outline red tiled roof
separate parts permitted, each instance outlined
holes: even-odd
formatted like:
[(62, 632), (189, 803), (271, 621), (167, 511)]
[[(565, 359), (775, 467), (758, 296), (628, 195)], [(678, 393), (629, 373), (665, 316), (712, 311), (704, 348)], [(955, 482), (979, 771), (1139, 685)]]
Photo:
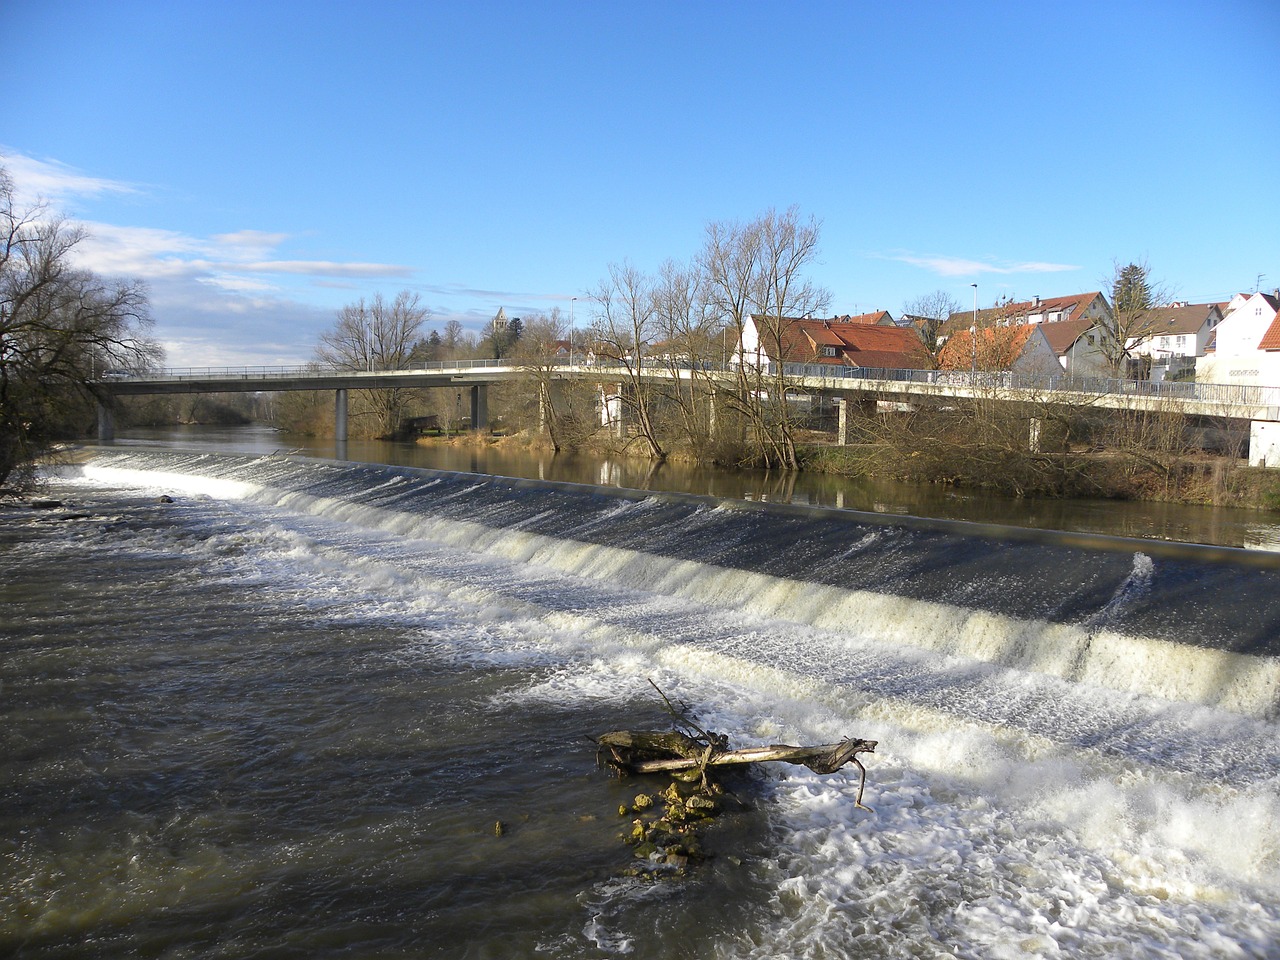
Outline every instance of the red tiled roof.
[(892, 317), (887, 311), (882, 310), (853, 316), (847, 315), (833, 318), (832, 322), (839, 322), (872, 325), (888, 325), (893, 323)]
[(1280, 313), (1271, 323), (1268, 329), (1259, 342), (1258, 349), (1263, 350), (1280, 350)]
[(1094, 326), (1095, 322), (1091, 317), (1079, 320), (1071, 320), (1052, 323), (1043, 323), (1039, 325), (1050, 345), (1059, 356), (1067, 353), (1079, 338), (1088, 330)]
[(1001, 370), (1010, 368), (1022, 352), (1028, 340), (1036, 330), (1036, 325), (1023, 324), (1010, 327), (988, 327), (977, 330), (976, 351), (967, 328), (958, 330), (947, 339), (939, 353), (939, 368), (946, 370), (969, 369), (973, 364), (984, 370)]
[[(849, 320), (813, 320), (787, 318), (784, 323), (780, 336), (783, 359), (789, 362), (824, 363), (872, 368), (887, 368), (928, 369), (932, 364), (928, 354), (914, 330), (893, 326), (884, 326)], [(762, 339), (766, 352), (773, 354), (772, 337), (765, 335)], [(823, 356), (820, 347), (829, 347), (836, 356)]]
[[(1066, 322), (1080, 319), (1095, 299), (1102, 295), (1098, 290), (1072, 295), (1017, 302), (1010, 302), (977, 311), (977, 325), (982, 326), (997, 324), (1025, 324), (1027, 316), (1066, 312), (1068, 320), (1050, 322)], [(944, 327), (948, 330), (956, 330), (962, 327), (967, 329), (973, 322), (973, 311), (958, 311), (950, 315)]]

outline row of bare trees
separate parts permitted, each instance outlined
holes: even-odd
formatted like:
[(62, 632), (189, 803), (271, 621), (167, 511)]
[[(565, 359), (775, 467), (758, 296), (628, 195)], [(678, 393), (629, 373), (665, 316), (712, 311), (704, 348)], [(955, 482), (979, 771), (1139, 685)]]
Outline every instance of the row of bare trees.
[[(606, 358), (621, 366), (623, 386), (619, 400), (636, 435), (654, 459), (665, 459), (673, 442), (702, 455), (718, 436), (739, 435), (744, 459), (764, 466), (797, 467), (796, 420), (786, 398), (792, 389), (780, 364), (769, 365), (769, 358), (785, 355), (786, 319), (824, 312), (830, 304), (830, 294), (807, 278), (818, 257), (820, 225), (792, 208), (780, 213), (772, 210), (748, 221), (717, 222), (707, 225), (702, 249), (687, 262), (666, 261), (655, 274), (646, 273), (626, 262), (609, 266), (607, 275), (589, 295), (597, 309), (588, 336)], [(744, 358), (735, 352), (758, 333), (761, 341), (759, 354)], [(671, 377), (657, 382), (646, 375), (655, 367), (666, 367)], [(734, 378), (730, 381), (719, 374), (728, 365)]]

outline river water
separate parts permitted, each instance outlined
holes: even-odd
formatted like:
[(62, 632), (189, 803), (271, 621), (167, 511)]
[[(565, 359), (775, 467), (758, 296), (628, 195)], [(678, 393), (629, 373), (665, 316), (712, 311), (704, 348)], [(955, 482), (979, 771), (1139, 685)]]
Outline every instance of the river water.
[[(656, 467), (643, 460), (548, 454), (508, 448), (360, 441), (348, 441), (341, 457), (357, 461), (646, 490), (669, 491), (762, 502), (787, 503), (957, 520), (1280, 551), (1280, 513), (1192, 505), (1101, 500), (1045, 500), (1003, 497), (983, 491), (959, 490), (942, 486), (859, 479), (804, 472), (733, 470), (669, 463)], [(265, 424), (233, 427), (194, 426), (132, 429), (116, 446), (270, 454), (290, 452), (329, 459), (336, 454), (334, 441), (282, 434)]]
[[(1280, 573), (1274, 554), (1042, 533), (684, 495), (666, 495), (283, 456), (257, 449), (222, 455), (147, 442), (95, 451), (52, 475), (46, 494), (62, 506), (0, 509), (0, 955), (22, 957), (1274, 957), (1280, 949)], [(730, 782), (741, 803), (709, 829), (710, 859), (683, 879), (633, 879), (618, 808), (648, 784), (601, 773), (589, 736), (611, 729), (667, 726), (651, 680), (738, 746), (876, 738), (862, 810), (856, 771), (824, 775), (780, 764)]]

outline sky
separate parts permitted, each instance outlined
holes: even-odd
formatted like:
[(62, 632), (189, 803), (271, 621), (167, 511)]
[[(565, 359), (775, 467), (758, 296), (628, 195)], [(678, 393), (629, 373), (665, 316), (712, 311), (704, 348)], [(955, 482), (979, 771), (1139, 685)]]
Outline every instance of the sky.
[(511, 317), (559, 310), (584, 326), (609, 265), (628, 262), (646, 272), (697, 255), (709, 226), (791, 208), (821, 224), (821, 248), (808, 276), (832, 293), (832, 313), (903, 312), (907, 302), (941, 289), (965, 306), (1017, 299), (1103, 290), (1116, 265), (1139, 260), (1179, 299), (1208, 303), (1280, 283), (1280, 2), (1268, 0), (1053, 2), (554, 2), (330, 2), (326, 0), (2, 0), (0, 10), (6, 102), (0, 110), (0, 159), (23, 197), (84, 224), (90, 236), (76, 251), (82, 267), (147, 281), (157, 336), (172, 367), (306, 363), (343, 305), (408, 289), (430, 310), (429, 329), (455, 319), (477, 333), (501, 307)]

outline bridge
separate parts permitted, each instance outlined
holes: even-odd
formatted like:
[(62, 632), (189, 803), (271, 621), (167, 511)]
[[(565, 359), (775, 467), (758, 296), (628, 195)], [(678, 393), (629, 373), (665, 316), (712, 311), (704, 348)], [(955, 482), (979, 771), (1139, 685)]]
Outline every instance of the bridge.
[[(1251, 460), (1280, 467), (1280, 387), (1169, 381), (1158, 382), (1061, 376), (1049, 379), (1006, 372), (919, 370), (880, 370), (822, 364), (784, 364), (789, 390), (834, 397), (840, 412), (841, 437), (850, 400), (908, 402), (924, 399), (998, 399), (1003, 401), (1181, 413), (1189, 416), (1248, 421), (1251, 425)], [(420, 362), (400, 369), (346, 370), (305, 366), (187, 367), (135, 374), (113, 373), (94, 382), (107, 402), (99, 406), (99, 439), (109, 441), (115, 434), (109, 398), (130, 395), (297, 391), (334, 391), (337, 441), (346, 442), (349, 390), (445, 387), (469, 389), (472, 429), (484, 429), (488, 423), (487, 387), (494, 383), (538, 376), (555, 380), (623, 383), (634, 379), (634, 371), (624, 362), (595, 359), (591, 362), (576, 359), (546, 359), (529, 365), (502, 360)], [(739, 370), (732, 364), (695, 364), (653, 361), (644, 364), (640, 378), (651, 382), (692, 381), (731, 388)]]

